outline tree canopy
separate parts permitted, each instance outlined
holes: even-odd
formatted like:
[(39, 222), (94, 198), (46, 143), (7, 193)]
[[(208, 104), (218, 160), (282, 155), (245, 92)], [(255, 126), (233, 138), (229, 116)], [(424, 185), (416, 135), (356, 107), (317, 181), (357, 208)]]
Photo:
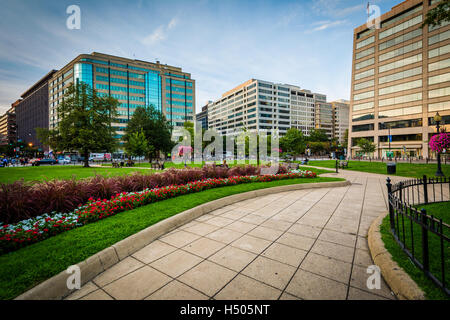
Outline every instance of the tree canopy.
[(424, 21), (422, 25), (422, 28), (427, 25), (432, 26), (430, 27), (440, 26), (444, 23), (446, 22), (450, 22), (450, 0), (442, 0), (436, 7), (428, 11), (428, 12)]
[(307, 140), (310, 142), (325, 142), (329, 141), (329, 139), (324, 129), (311, 129), (310, 132), (309, 137), (307, 137)]
[(119, 101), (111, 97), (103, 97), (97, 94), (96, 90), (87, 84), (82, 82), (78, 84), (72, 84), (66, 91), (63, 101), (57, 108), (57, 115), (60, 120), (56, 128), (50, 130), (42, 128), (36, 130), (39, 138), (43, 144), (48, 145), (56, 151), (78, 151), (84, 158), (84, 166), (89, 168), (89, 154), (92, 152), (111, 152), (115, 150), (117, 146), (117, 141), (114, 136), (115, 132), (111, 125), (112, 120), (116, 117)]
[(131, 133), (127, 142), (125, 145), (125, 149), (128, 154), (132, 156), (140, 157), (146, 155), (149, 151), (149, 147), (148, 142), (143, 131), (143, 129), (139, 130), (141, 131), (138, 131)]
[(304, 153), (306, 147), (305, 140), (304, 136), (302, 132), (295, 128), (290, 128), (287, 132), (285, 136), (281, 137), (280, 142), (280, 146), (282, 150), (282, 152), (286, 152), (292, 154), (295, 158), (299, 155)]
[(163, 113), (152, 106), (147, 107), (137, 107), (125, 130), (124, 140), (126, 145), (129, 144), (133, 133), (140, 132), (142, 131), (148, 144), (148, 148), (147, 151), (150, 162), (151, 161), (159, 156), (160, 152), (165, 153), (170, 152), (174, 144), (171, 139), (171, 125), (167, 122)]
[(375, 144), (367, 139), (363, 138), (361, 138), (357, 141), (357, 145), (361, 150), (362, 152), (366, 154), (369, 153), (373, 153), (375, 150), (376, 149)]

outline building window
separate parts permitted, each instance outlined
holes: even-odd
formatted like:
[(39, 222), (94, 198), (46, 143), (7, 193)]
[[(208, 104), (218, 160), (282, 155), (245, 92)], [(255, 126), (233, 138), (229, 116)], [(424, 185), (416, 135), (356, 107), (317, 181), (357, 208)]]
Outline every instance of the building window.
[(412, 81), (396, 85), (390, 86), (383, 88), (379, 89), (379, 95), (384, 95), (393, 93), (412, 89), (422, 87), (422, 80), (416, 80)]
[(422, 127), (422, 119), (412, 119), (410, 120), (403, 120), (388, 122), (383, 122), (378, 124), (379, 130), (382, 130), (390, 128), (392, 129), (403, 128), (418, 127)]
[(380, 118), (392, 117), (403, 116), (414, 114), (422, 113), (422, 106), (412, 106), (414, 107), (399, 108), (391, 110), (379, 111), (378, 116)]
[(381, 73), (390, 70), (402, 67), (411, 64), (416, 63), (422, 61), (422, 54), (418, 54), (410, 57), (393, 62), (379, 67), (379, 72)]

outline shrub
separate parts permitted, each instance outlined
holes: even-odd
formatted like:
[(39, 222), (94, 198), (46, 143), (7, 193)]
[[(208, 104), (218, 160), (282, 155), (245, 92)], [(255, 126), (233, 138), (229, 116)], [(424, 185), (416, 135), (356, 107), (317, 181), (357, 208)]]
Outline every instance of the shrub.
[[(125, 192), (136, 192), (148, 189), (172, 185), (180, 185), (205, 179), (225, 178), (233, 176), (247, 176), (260, 174), (260, 167), (245, 165), (233, 167), (229, 169), (214, 165), (198, 168), (176, 169), (172, 168), (161, 173), (149, 174), (136, 173), (129, 175), (108, 178), (98, 175), (90, 179), (78, 180), (54, 180), (32, 185), (23, 181), (17, 181), (11, 184), (0, 184), (0, 222), (9, 224), (55, 211), (63, 213), (72, 211), (81, 204), (85, 204), (89, 198), (109, 199), (114, 195)], [(288, 172), (280, 166), (280, 173)]]
[[(205, 179), (190, 182), (180, 185), (171, 185), (135, 192), (123, 192), (117, 193), (108, 198), (96, 198), (90, 197), (85, 205), (81, 205), (71, 212), (45, 214), (32, 218), (27, 219), (15, 224), (0, 225), (0, 254), (16, 250), (22, 247), (45, 239), (65, 231), (90, 223), (103, 219), (121, 212), (131, 210), (144, 205), (185, 194), (198, 192), (209, 189), (229, 185), (234, 185), (252, 182), (267, 182), (276, 180), (302, 178), (300, 177), (311, 178), (316, 177), (315, 173), (308, 171), (303, 172), (273, 175), (253, 176), (235, 176), (227, 178)], [(174, 178), (189, 178), (192, 173), (195, 177), (199, 172), (193, 172), (189, 173), (187, 170), (180, 176), (173, 171), (168, 174), (164, 175), (167, 179)], [(110, 186), (106, 184), (106, 189), (108, 189)], [(103, 191), (105, 186), (101, 186)]]

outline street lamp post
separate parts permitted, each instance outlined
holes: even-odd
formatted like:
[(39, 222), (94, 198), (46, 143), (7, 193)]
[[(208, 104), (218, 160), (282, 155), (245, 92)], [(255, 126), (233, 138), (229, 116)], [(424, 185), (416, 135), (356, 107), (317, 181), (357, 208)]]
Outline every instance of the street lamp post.
[[(444, 176), (443, 171), (442, 173), (441, 165), (440, 152), (437, 152), (437, 170), (435, 175), (438, 176)], [(437, 134), (441, 133), (440, 132), (440, 122), (442, 121), (442, 117), (438, 114), (438, 111), (434, 117), (435, 123), (436, 121)]]

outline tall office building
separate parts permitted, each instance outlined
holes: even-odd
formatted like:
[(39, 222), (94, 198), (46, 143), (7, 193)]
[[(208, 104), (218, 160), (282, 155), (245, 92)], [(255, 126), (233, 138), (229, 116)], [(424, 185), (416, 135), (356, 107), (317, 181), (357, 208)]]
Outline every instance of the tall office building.
[(349, 128), (349, 116), (350, 102), (346, 100), (338, 100), (336, 101), (332, 101), (331, 103), (333, 111), (333, 122), (334, 120), (333, 129), (333, 137), (337, 139), (340, 144), (344, 143), (345, 137), (345, 133)]
[(208, 129), (208, 107), (211, 103), (212, 105), (212, 101), (209, 101), (208, 104), (202, 107), (202, 111), (200, 113), (196, 114), (196, 121), (201, 123), (202, 130), (203, 129)]
[(65, 91), (71, 83), (83, 82), (88, 84), (104, 96), (109, 95), (119, 100), (118, 117), (112, 125), (116, 130), (116, 138), (122, 138), (126, 125), (137, 107), (153, 105), (156, 109), (162, 111), (170, 123), (175, 127), (181, 127), (187, 121), (193, 121), (195, 104), (195, 80), (191, 79), (191, 75), (180, 68), (162, 64), (158, 61), (155, 63), (129, 59), (95, 52), (91, 54), (81, 54), (53, 75), (49, 82), (49, 125), (50, 129), (54, 128), (58, 122), (57, 105), (61, 103)]
[(304, 132), (307, 136), (310, 130), (315, 127), (315, 106), (316, 102), (326, 102), (326, 96), (322, 94), (317, 94), (293, 85), (281, 84), (265, 81), (252, 79), (223, 94), (221, 98), (213, 102), (208, 105), (208, 128), (216, 130), (224, 135), (232, 135), (239, 131), (244, 129), (257, 132), (260, 130), (265, 130), (269, 132), (274, 129), (278, 129), (281, 135), (285, 134), (289, 128), (294, 127)]
[(315, 128), (323, 130), (326, 132), (328, 139), (332, 139), (334, 136), (334, 120), (333, 107), (331, 103), (320, 102), (316, 104), (315, 113)]
[(13, 103), (10, 109), (7, 110), (0, 118), (0, 145), (6, 145), (10, 143), (14, 143), (17, 141), (16, 120), (15, 107), (15, 103)]
[(433, 117), (438, 111), (442, 116), (446, 124), (450, 123), (450, 24), (446, 23), (439, 27), (421, 27), (427, 12), (436, 6), (439, 0), (407, 0), (394, 7), (380, 17), (380, 29), (369, 29), (365, 23), (354, 30), (353, 64), (352, 77), (349, 143), (348, 147), (353, 157), (358, 153), (357, 140), (363, 137), (373, 141), (377, 148), (374, 156), (379, 157), (386, 157), (389, 146), (396, 156), (419, 156), (424, 157), (433, 156), (428, 146), (429, 139), (436, 130)]
[(37, 137), (36, 128), (49, 128), (49, 80), (58, 71), (52, 70), (28, 89), (21, 95), (21, 99), (18, 103), (16, 107), (17, 134), (19, 139), (27, 144), (32, 143), (34, 146), (43, 151), (47, 151), (48, 147), (42, 144)]

